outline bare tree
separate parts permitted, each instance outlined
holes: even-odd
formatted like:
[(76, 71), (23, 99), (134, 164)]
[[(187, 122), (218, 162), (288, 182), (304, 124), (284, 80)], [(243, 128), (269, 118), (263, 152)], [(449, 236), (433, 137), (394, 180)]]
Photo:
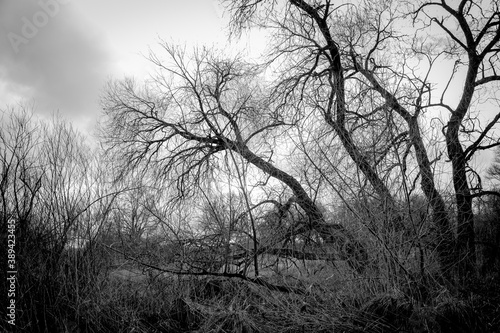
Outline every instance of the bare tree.
[[(318, 113), (337, 135), (345, 150), (369, 182), (388, 212), (395, 209), (394, 193), (389, 190), (386, 180), (389, 174), (379, 167), (381, 162), (387, 163), (392, 156), (400, 156), (397, 169), (405, 179), (408, 166), (415, 162), (418, 166), (421, 188), (432, 209), (433, 220), (439, 235), (438, 254), (443, 273), (450, 278), (456, 264), (460, 264), (460, 277), (474, 273), (474, 239), (472, 198), (482, 193), (479, 187), (472, 193), (470, 160), (478, 150), (487, 149), (500, 144), (491, 137), (491, 131), (500, 117), (500, 112), (486, 121), (486, 126), (480, 127), (472, 112), (478, 105), (473, 99), (480, 94), (492, 95), (500, 77), (497, 73), (500, 32), (499, 27), (499, 5), (497, 1), (487, 4), (464, 0), (452, 5), (444, 1), (429, 2), (423, 1), (406, 5), (388, 1), (350, 3), (336, 7), (329, 1), (228, 1), (226, 2), (232, 17), (233, 32), (238, 33), (248, 26), (257, 25), (269, 28), (274, 39), (270, 53), (270, 63), (280, 63), (274, 91), (275, 99), (282, 101), (282, 111), (302, 117), (311, 112)], [(426, 114), (436, 110), (447, 112), (450, 116), (443, 127), (448, 155), (451, 161), (457, 211), (457, 238), (455, 239), (450, 213), (436, 184), (433, 163), (429, 154), (424, 124)], [(455, 64), (445, 86), (434, 97), (435, 89), (431, 77), (438, 69), (442, 60)], [(455, 106), (447, 97), (448, 87), (461, 83), (459, 103)], [(455, 75), (458, 70), (466, 74), (463, 82)], [(436, 28), (442, 32), (438, 40), (432, 38)], [(367, 146), (366, 135), (376, 138)], [(368, 158), (367, 151), (371, 151), (375, 159)]]
[[(460, 262), (463, 262), (461, 273), (469, 274), (473, 271), (475, 263), (474, 220), (472, 205), (473, 194), (471, 189), (472, 185), (468, 180), (469, 161), (478, 150), (488, 149), (500, 144), (500, 142), (489, 137), (490, 131), (496, 124), (500, 118), (500, 112), (488, 120), (484, 129), (475, 130), (472, 110), (479, 106), (472, 99), (482, 93), (488, 94), (487, 89), (495, 89), (500, 78), (497, 73), (500, 35), (500, 5), (497, 0), (486, 5), (479, 2), (462, 0), (457, 6), (451, 6), (444, 1), (437, 3), (423, 3), (415, 12), (415, 17), (424, 16), (424, 22), (428, 24), (437, 24), (445, 34), (446, 39), (451, 47), (451, 56), (455, 61), (456, 66), (463, 66), (466, 76), (461, 90), (459, 104), (453, 107), (443, 101), (443, 96), (437, 105), (450, 112), (450, 118), (444, 127), (447, 151), (452, 164), (454, 189), (457, 208), (457, 248)], [(471, 133), (475, 134), (469, 144), (464, 147), (464, 136), (468, 137)], [(439, 10), (441, 15), (435, 16), (435, 10)], [(475, 195), (481, 195), (480, 191)]]
[[(219, 56), (206, 49), (196, 50), (190, 58), (183, 49), (164, 44), (163, 48), (169, 60), (165, 63), (153, 54), (150, 58), (159, 70), (158, 76), (143, 89), (138, 89), (131, 80), (109, 84), (103, 103), (108, 125), (103, 134), (109, 149), (123, 165), (123, 175), (137, 166), (143, 170), (153, 170), (157, 181), (172, 180), (175, 184), (180, 198), (193, 194), (211, 179), (215, 171), (222, 168), (224, 158), (232, 159), (234, 154), (250, 165), (265, 178), (271, 177), (286, 185), (293, 195), (293, 200), (305, 213), (308, 218), (295, 224), (283, 235), (282, 239), (314, 229), (329, 243), (336, 244), (343, 258), (351, 257), (357, 269), (362, 269), (365, 253), (360, 244), (339, 224), (326, 223), (321, 210), (298, 179), (271, 161), (276, 147), (269, 147), (268, 140), (279, 130), (283, 131), (294, 126), (293, 121), (286, 122), (263, 92), (258, 82), (259, 68), (237, 58), (229, 59)], [(245, 206), (248, 212), (253, 208), (248, 201)], [(344, 245), (347, 241), (350, 245), (347, 254)]]

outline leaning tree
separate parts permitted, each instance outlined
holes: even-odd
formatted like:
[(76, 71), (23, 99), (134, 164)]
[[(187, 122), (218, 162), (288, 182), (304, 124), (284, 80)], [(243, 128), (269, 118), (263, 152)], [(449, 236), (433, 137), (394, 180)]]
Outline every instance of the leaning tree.
[[(264, 92), (260, 79), (260, 68), (237, 58), (221, 57), (211, 50), (199, 49), (188, 55), (184, 49), (166, 44), (162, 44), (169, 60), (165, 61), (153, 54), (150, 58), (159, 70), (158, 76), (143, 89), (138, 88), (132, 80), (110, 83), (103, 101), (107, 122), (104, 134), (108, 149), (123, 166), (122, 176), (135, 169), (148, 170), (156, 181), (166, 181), (175, 187), (176, 198), (185, 198), (195, 194), (210, 184), (218, 170), (224, 169), (224, 161), (231, 160), (236, 168), (241, 163), (253, 166), (264, 185), (271, 178), (287, 186), (292, 196), (288, 201), (299, 206), (307, 217), (289, 226), (274, 244), (280, 244), (285, 240), (309, 231), (314, 230), (337, 249), (340, 257), (348, 260), (355, 269), (362, 270), (366, 260), (366, 251), (341, 224), (327, 223), (320, 208), (298, 177), (272, 160), (274, 151), (279, 150), (272, 145), (278, 134), (296, 126), (296, 121), (283, 116), (273, 102)], [(259, 247), (256, 238), (250, 254), (240, 253), (236, 256), (253, 258), (267, 251), (277, 251), (273, 246)], [(245, 205), (248, 214), (258, 207), (267, 204), (290, 208), (273, 199), (254, 204), (248, 200)], [(244, 175), (236, 174), (237, 179)]]
[[(493, 131), (500, 117), (496, 95), (500, 78), (497, 72), (499, 66), (500, 14), (498, 1), (374, 1), (355, 1), (336, 5), (330, 1), (291, 0), (287, 1), (225, 1), (231, 16), (232, 31), (237, 34), (246, 28), (257, 26), (269, 29), (272, 40), (269, 62), (280, 70), (273, 91), (274, 99), (281, 101), (282, 109), (302, 114), (314, 111), (336, 133), (345, 150), (369, 183), (388, 213), (394, 209), (394, 216), (398, 215), (394, 197), (398, 195), (388, 187), (391, 172), (400, 176), (400, 180), (410, 176), (408, 165), (417, 164), (418, 172), (413, 180), (419, 179), (422, 191), (429, 203), (438, 237), (437, 251), (442, 271), (449, 277), (456, 267), (463, 277), (473, 272), (475, 261), (473, 198), (485, 194), (471, 161), (478, 151), (492, 148), (500, 143)], [(436, 181), (435, 162), (450, 164), (456, 210), (454, 215), (446, 205)], [(441, 131), (448, 160), (439, 162), (441, 155), (431, 156), (432, 149), (439, 149), (439, 143), (429, 141), (429, 120), (433, 117), (442, 122), (431, 122)], [(383, 163), (396, 167), (382, 169)], [(373, 138), (367, 145), (366, 136)]]

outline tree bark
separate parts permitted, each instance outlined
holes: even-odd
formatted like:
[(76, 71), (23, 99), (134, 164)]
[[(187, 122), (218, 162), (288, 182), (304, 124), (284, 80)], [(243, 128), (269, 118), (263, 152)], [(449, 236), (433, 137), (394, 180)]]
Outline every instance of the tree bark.
[(446, 140), (448, 154), (452, 163), (453, 177), (452, 177), (455, 193), (457, 216), (457, 233), (458, 271), (460, 278), (466, 278), (472, 275), (475, 269), (476, 258), (475, 249), (474, 217), (472, 209), (472, 198), (466, 175), (467, 160), (459, 138), (459, 133), (462, 122), (470, 106), (474, 91), (475, 81), (480, 63), (476, 56), (469, 54), (469, 64), (461, 100), (447, 123)]

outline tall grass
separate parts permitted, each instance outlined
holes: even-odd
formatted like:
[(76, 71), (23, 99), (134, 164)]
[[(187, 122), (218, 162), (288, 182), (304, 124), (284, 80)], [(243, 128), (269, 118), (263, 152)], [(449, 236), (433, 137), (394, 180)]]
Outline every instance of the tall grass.
[[(454, 292), (432, 280), (427, 280), (425, 302), (415, 295), (414, 289), (405, 287), (405, 283), (387, 282), (385, 270), (371, 270), (362, 275), (352, 271), (346, 263), (338, 262), (318, 270), (319, 262), (303, 262), (309, 269), (302, 269), (298, 262), (290, 271), (305, 289), (303, 294), (277, 292), (249, 282), (222, 277), (198, 276), (182, 276), (148, 273), (135, 263), (111, 257), (106, 247), (95, 244), (85, 250), (63, 250), (58, 254), (46, 238), (34, 234), (28, 239), (31, 246), (23, 245), (19, 260), (22, 264), (19, 285), (20, 291), (17, 330), (29, 332), (267, 332), (493, 332), (500, 328), (500, 293), (487, 284), (462, 294)], [(265, 277), (271, 282), (295, 283), (281, 271), (277, 270)], [(136, 273), (130, 276), (115, 274), (119, 260), (121, 270)], [(3, 330), (10, 328), (2, 321)]]

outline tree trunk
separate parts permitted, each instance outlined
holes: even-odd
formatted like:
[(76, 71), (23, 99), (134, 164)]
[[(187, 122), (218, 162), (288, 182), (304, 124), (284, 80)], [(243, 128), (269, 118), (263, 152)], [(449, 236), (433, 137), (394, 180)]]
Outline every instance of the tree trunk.
[(469, 53), (469, 60), (468, 69), (464, 85), (462, 97), (456, 109), (452, 114), (447, 124), (446, 138), (447, 150), (452, 163), (453, 177), (452, 177), (455, 193), (457, 216), (457, 237), (458, 271), (460, 278), (464, 279), (473, 275), (475, 270), (476, 255), (475, 250), (474, 218), (472, 207), (472, 199), (466, 173), (467, 164), (467, 160), (459, 138), (459, 133), (462, 122), (469, 109), (470, 105), (475, 89), (475, 81), (481, 61), (476, 55)]
[(414, 147), (421, 176), (421, 187), (432, 209), (433, 224), (436, 226), (438, 233), (438, 241), (437, 248), (438, 258), (442, 272), (446, 279), (451, 280), (453, 276), (453, 268), (457, 260), (455, 249), (455, 239), (445, 203), (442, 197), (436, 188), (430, 162), (422, 139), (420, 134), (420, 130), (416, 119), (412, 117), (408, 123), (413, 147)]
[(452, 161), (453, 173), (453, 182), (455, 193), (457, 216), (457, 237), (458, 273), (460, 277), (464, 279), (471, 276), (474, 273), (476, 260), (475, 247), (474, 217), (472, 209), (472, 198), (467, 180), (465, 155), (458, 138), (458, 130), (459, 126), (452, 123), (454, 117), (450, 120), (447, 135), (447, 143), (448, 153)]
[[(332, 127), (339, 137), (348, 154), (370, 183), (382, 202), (387, 215), (394, 219), (397, 216), (396, 207), (394, 200), (388, 188), (379, 176), (375, 169), (361, 152), (354, 142), (350, 133), (346, 126), (346, 118), (347, 108), (345, 96), (345, 85), (344, 70), (342, 66), (340, 51), (331, 34), (325, 17), (320, 16), (317, 9), (303, 1), (299, 0), (291, 0), (292, 4), (308, 14), (316, 23), (320, 30), (327, 45), (325, 49), (329, 52), (330, 70), (329, 78), (331, 89), (328, 105), (324, 107), (324, 117), (326, 122)], [(334, 111), (336, 116), (334, 121), (333, 115)]]
[(275, 166), (256, 155), (243, 144), (236, 144), (232, 143), (229, 148), (242, 156), (245, 160), (254, 165), (267, 174), (285, 183), (294, 193), (295, 197), (294, 201), (302, 208), (309, 218), (308, 224), (302, 226), (298, 226), (294, 231), (298, 234), (310, 230), (315, 230), (322, 238), (326, 244), (332, 244), (339, 253), (340, 259), (346, 260), (351, 267), (361, 273), (364, 269), (368, 259), (368, 255), (364, 245), (358, 241), (342, 226), (338, 224), (326, 224), (323, 214), (319, 208), (296, 179), (287, 173), (275, 167)]

